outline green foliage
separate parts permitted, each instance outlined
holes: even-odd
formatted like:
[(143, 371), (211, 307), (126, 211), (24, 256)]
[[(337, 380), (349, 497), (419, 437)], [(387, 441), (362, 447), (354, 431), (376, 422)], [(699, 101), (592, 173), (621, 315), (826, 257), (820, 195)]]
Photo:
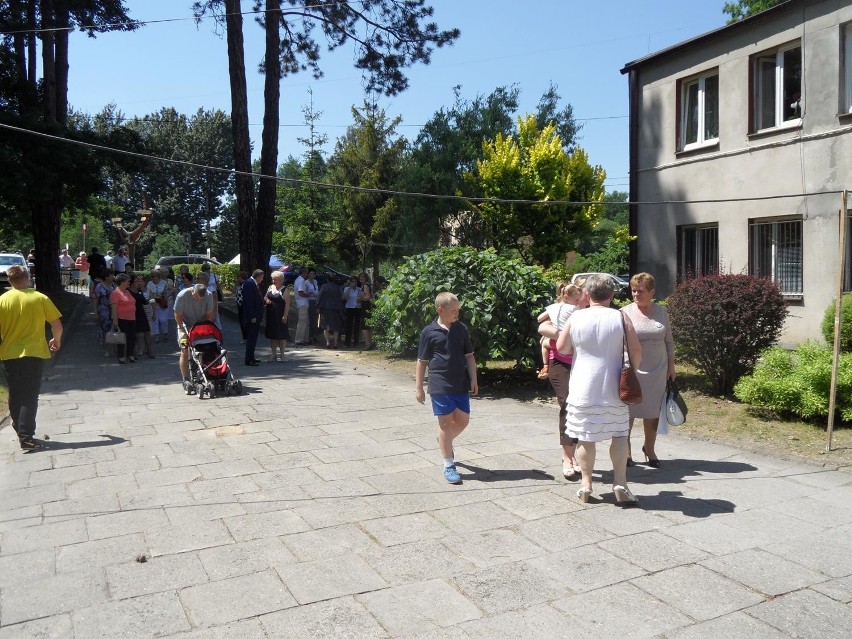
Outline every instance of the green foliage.
[[(852, 352), (852, 293), (846, 293), (841, 296), (840, 339), (840, 350), (844, 352)], [(829, 346), (833, 346), (834, 338), (834, 328), (835, 302), (833, 301), (826, 309), (821, 325), (822, 334)]]
[[(478, 174), (467, 177), (479, 186), (485, 197), (508, 200), (602, 202), (604, 194), (603, 183), (606, 174), (600, 166), (592, 167), (585, 152), (578, 146), (570, 156), (566, 153), (553, 123), (539, 128), (534, 115), (518, 119), (518, 135), (510, 138), (499, 133), (496, 138), (483, 144), (484, 158), (477, 163)], [(577, 240), (593, 230), (602, 212), (601, 205), (558, 205), (518, 204), (486, 201), (474, 205), (474, 209), (482, 221), (483, 232), (498, 252), (509, 248), (517, 250), (528, 263), (547, 265), (560, 260), (576, 245)]]
[(683, 360), (694, 364), (714, 383), (716, 392), (729, 395), (738, 380), (752, 370), (762, 352), (778, 341), (788, 312), (783, 298), (776, 284), (767, 279), (738, 274), (721, 274), (686, 280), (679, 284), (667, 302), (677, 354)]
[(727, 23), (734, 23), (766, 10), (786, 0), (737, 0), (730, 2), (726, 2), (723, 7), (723, 12), (731, 16)]
[(586, 256), (578, 256), (572, 267), (573, 272), (602, 272), (616, 274), (627, 272), (629, 265), (629, 245), (626, 241), (620, 240), (616, 237), (610, 236), (599, 250)]
[(437, 316), (434, 307), (435, 296), (442, 291), (450, 291), (458, 296), (462, 304), (460, 318), (470, 331), (479, 365), (483, 366), (491, 359), (506, 359), (531, 366), (538, 340), (535, 318), (553, 298), (553, 287), (539, 268), (526, 265), (520, 261), (500, 257), (492, 248), (484, 251), (461, 247), (449, 247), (408, 258), (396, 271), (374, 306), (372, 323), (381, 346), (395, 352), (416, 351), (421, 330)]
[[(349, 128), (345, 136), (337, 141), (334, 156), (329, 160), (330, 177), (335, 183), (381, 190), (390, 189), (398, 177), (407, 140), (396, 133), (396, 128), (401, 120), (400, 116), (389, 120), (385, 111), (368, 102), (360, 109), (353, 107), (352, 112), (355, 124)], [(398, 214), (397, 199), (386, 193), (342, 190), (335, 192), (339, 221), (331, 241), (340, 256), (350, 267), (364, 269), (371, 265), (376, 271), (381, 261), (388, 256), (388, 240), (393, 232)]]
[[(60, 230), (60, 247), (64, 248), (67, 244), (71, 255), (76, 258), (80, 251), (90, 252), (91, 246), (97, 246), (104, 254), (113, 244), (110, 240), (102, 220), (108, 219), (117, 213), (117, 209), (108, 205), (102, 200), (92, 197), (87, 205), (83, 207), (67, 207), (62, 216), (62, 224)], [(85, 242), (83, 237), (82, 226), (85, 220), (88, 229), (85, 235)]]
[[(831, 348), (811, 342), (802, 343), (796, 350), (773, 348), (766, 351), (752, 373), (741, 378), (733, 390), (737, 398), (749, 404), (767, 407), (780, 413), (791, 414), (806, 419), (813, 419), (828, 416), (832, 361)], [(852, 421), (852, 353), (842, 353), (839, 361), (836, 398), (836, 407), (843, 421)]]
[(150, 268), (154, 266), (160, 257), (171, 255), (184, 255), (186, 250), (182, 234), (175, 226), (164, 224), (159, 226), (159, 230), (155, 237), (151, 251), (146, 261), (146, 265)]

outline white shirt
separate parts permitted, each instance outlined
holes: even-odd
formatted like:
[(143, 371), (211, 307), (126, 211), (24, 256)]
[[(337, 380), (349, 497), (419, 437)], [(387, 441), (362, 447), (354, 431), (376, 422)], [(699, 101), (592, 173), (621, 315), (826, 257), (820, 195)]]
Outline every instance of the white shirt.
[(74, 260), (71, 256), (66, 253), (60, 255), (59, 259), (59, 263), (60, 267), (66, 269), (70, 268), (75, 264)]
[(295, 281), (294, 287), (295, 293), (296, 307), (299, 308), (307, 307), (309, 304), (309, 297), (303, 297), (299, 292), (311, 293), (306, 286), (307, 280), (300, 275)]

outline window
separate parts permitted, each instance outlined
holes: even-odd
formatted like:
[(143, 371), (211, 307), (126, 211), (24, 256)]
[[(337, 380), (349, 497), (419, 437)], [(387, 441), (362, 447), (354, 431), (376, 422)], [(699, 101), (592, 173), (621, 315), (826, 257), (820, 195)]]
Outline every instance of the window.
[(717, 142), (719, 135), (719, 76), (717, 71), (686, 81), (682, 82), (681, 99), (682, 114), (681, 131), (681, 149), (686, 150)]
[(719, 269), (718, 225), (681, 227), (679, 235), (679, 251), (678, 270), (679, 278), (693, 277), (718, 273)]
[(803, 292), (803, 256), (802, 221), (788, 219), (780, 221), (751, 221), (749, 227), (749, 270), (751, 275), (770, 278), (778, 284), (782, 294), (790, 296), (801, 296)]
[(842, 112), (847, 113), (852, 113), (852, 23), (845, 25), (843, 37), (844, 49), (844, 56), (842, 66), (843, 70), (844, 102)]
[(801, 90), (802, 55), (801, 46), (797, 44), (776, 51), (759, 55), (754, 58), (754, 85), (753, 90), (754, 123), (753, 130), (758, 131), (783, 126), (791, 126), (799, 124), (804, 106)]

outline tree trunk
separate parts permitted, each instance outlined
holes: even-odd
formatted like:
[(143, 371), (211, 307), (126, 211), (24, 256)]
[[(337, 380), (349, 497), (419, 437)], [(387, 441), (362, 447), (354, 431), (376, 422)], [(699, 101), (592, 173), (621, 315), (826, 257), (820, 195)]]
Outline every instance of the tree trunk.
[(277, 158), (279, 131), (279, 114), (281, 69), (279, 29), (280, 21), (280, 0), (266, 0), (265, 27), (266, 42), (264, 64), (265, 79), (264, 92), (264, 110), (261, 155), (261, 176), (270, 176), (270, 179), (261, 178), (258, 195), (256, 247), (264, 261), (260, 268), (266, 268), (270, 257), (277, 190), (277, 184), (275, 178), (277, 174)]
[[(37, 65), (36, 61), (37, 55), (37, 37), (35, 32), (32, 32), (27, 35), (27, 50), (28, 54), (27, 75), (27, 79), (30, 84), (35, 85), (36, 81)], [(27, 0), (27, 24), (35, 28), (36, 22), (36, 0)]]
[(264, 267), (256, 245), (256, 238), (259, 232), (254, 197), (254, 183), (251, 175), (251, 146), (249, 132), (247, 97), (241, 6), (240, 0), (225, 0), (229, 73), (232, 106), (231, 111), (234, 161), (235, 169), (240, 173), (234, 178), (239, 219), (240, 268), (250, 273), (254, 269)]

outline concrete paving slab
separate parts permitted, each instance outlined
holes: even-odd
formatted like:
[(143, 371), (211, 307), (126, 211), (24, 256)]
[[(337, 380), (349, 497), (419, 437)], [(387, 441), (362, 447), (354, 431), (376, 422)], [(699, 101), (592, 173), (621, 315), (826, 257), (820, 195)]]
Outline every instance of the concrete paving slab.
[(437, 630), (443, 627), (453, 626), (482, 616), (480, 610), (469, 600), (444, 581), (436, 579), (381, 590), (377, 592), (361, 595), (356, 599), (365, 606), (394, 637)]
[(343, 636), (367, 639), (372, 638), (380, 639), (390, 636), (367, 610), (352, 597), (340, 597), (330, 601), (314, 603), (261, 616), (259, 620), (266, 633), (263, 637), (328, 637)]
[(0, 588), (0, 625), (4, 626), (21, 622), (73, 611), (97, 602), (106, 601), (108, 597), (105, 577), (101, 569), (95, 569), (48, 576), (42, 579), (20, 583), (13, 588), (7, 587)]
[(310, 561), (284, 566), (281, 577), (299, 604), (304, 604), (386, 588), (388, 583), (365, 561), (357, 555), (339, 555), (333, 558)]
[(736, 612), (704, 622), (667, 632), (665, 636), (669, 639), (705, 639), (709, 637), (725, 637), (725, 639), (789, 639), (790, 635), (786, 634), (771, 626), (742, 612)]
[(392, 546), (429, 539), (439, 539), (449, 534), (450, 529), (428, 513), (415, 513), (413, 514), (388, 517), (366, 521), (361, 524), (362, 528), (374, 539), (383, 546)]
[(208, 576), (197, 556), (190, 553), (155, 557), (146, 557), (143, 563), (134, 558), (106, 567), (106, 573), (111, 599), (124, 599), (161, 592), (178, 590), (208, 581)]
[(215, 581), (262, 572), (272, 569), (280, 574), (285, 565), (294, 563), (298, 560), (284, 545), (279, 538), (268, 538), (230, 544), (199, 550), (197, 555), (211, 581)]
[(491, 615), (519, 609), (524, 609), (534, 605), (544, 603), (566, 595), (569, 591), (564, 584), (559, 583), (527, 562), (514, 562), (454, 576), (449, 580), (457, 589), (487, 614)]
[(180, 597), (188, 616), (194, 625), (207, 627), (221, 625), (231, 622), (251, 618), (297, 605), (296, 601), (290, 592), (277, 575), (270, 570), (203, 584), (183, 589), (180, 593)]
[(91, 639), (142, 639), (154, 636), (162, 637), (190, 629), (190, 625), (175, 593), (169, 592), (149, 595), (118, 601), (111, 601), (75, 610), (72, 615), (75, 637), (85, 637)]
[(55, 549), (55, 564), (57, 573), (64, 573), (88, 570), (98, 570), (112, 565), (130, 561), (141, 555), (148, 554), (148, 549), (144, 537), (140, 532), (132, 534), (69, 545), (65, 545)]
[(797, 637), (818, 637), (828, 639), (844, 639), (849, 637), (849, 630), (852, 626), (852, 608), (811, 590), (803, 590), (784, 595), (748, 609), (747, 613), (784, 632)]
[(825, 575), (759, 549), (750, 549), (703, 561), (701, 565), (768, 596), (777, 596), (828, 581)]

